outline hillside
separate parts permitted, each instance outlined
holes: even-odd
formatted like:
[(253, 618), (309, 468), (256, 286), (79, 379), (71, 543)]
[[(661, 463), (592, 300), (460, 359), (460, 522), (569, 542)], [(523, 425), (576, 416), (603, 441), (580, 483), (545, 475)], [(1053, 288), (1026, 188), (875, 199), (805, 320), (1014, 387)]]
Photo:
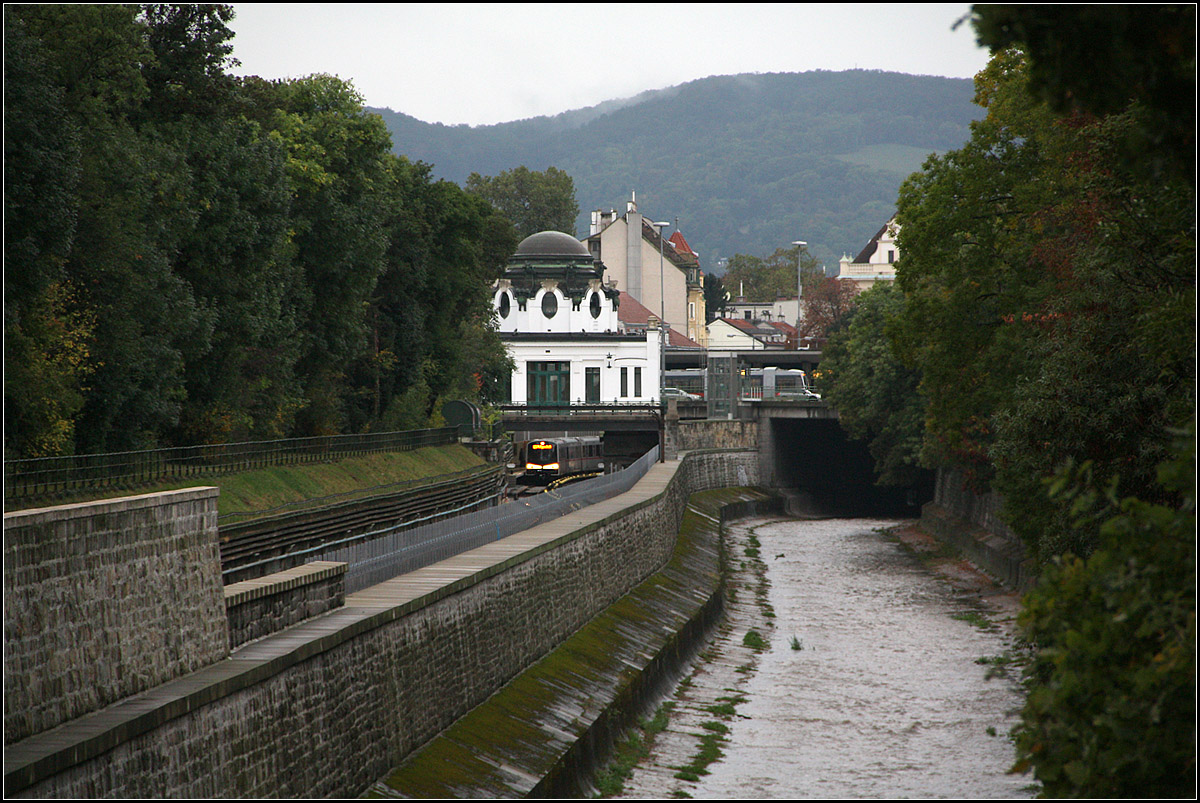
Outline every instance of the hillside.
[(679, 218), (682, 229), (709, 271), (720, 257), (739, 253), (766, 254), (799, 238), (809, 242), (811, 251), (832, 268), (843, 253), (855, 254), (893, 212), (898, 186), (932, 152), (957, 148), (969, 137), (968, 123), (981, 113), (972, 103), (973, 88), (970, 80), (857, 70), (853, 71), (717, 76), (553, 116), (480, 127), (433, 125), (392, 110), (376, 109), (392, 132), (394, 152), (434, 165), (435, 175), (462, 184), (472, 171), (490, 176), (523, 164), (538, 171), (553, 165), (572, 175), (581, 212), (576, 234), (585, 234), (590, 210), (613, 207), (621, 210), (635, 189), (641, 209), (659, 219)]

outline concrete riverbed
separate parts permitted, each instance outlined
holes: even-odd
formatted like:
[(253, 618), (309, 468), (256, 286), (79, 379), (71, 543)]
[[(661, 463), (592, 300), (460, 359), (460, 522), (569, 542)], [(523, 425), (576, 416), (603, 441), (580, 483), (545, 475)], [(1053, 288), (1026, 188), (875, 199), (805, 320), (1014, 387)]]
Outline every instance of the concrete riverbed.
[(942, 549), (907, 521), (752, 519), (733, 523), (727, 539), (732, 570), (726, 621), (666, 703), (667, 729), (653, 736), (650, 754), (624, 783), (624, 797), (767, 798), (1028, 798), (1037, 794), (1029, 776), (1007, 774), (1015, 758), (1008, 734), (1022, 700), (1011, 630), (1018, 599)]

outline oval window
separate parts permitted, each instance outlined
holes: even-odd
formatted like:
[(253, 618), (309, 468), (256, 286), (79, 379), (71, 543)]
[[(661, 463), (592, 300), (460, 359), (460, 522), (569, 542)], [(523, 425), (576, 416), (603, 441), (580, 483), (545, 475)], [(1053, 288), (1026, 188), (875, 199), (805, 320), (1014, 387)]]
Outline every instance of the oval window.
[(558, 308), (558, 303), (556, 295), (552, 292), (548, 292), (543, 295), (542, 304), (542, 310), (544, 317), (548, 319), (554, 317)]
[(589, 309), (592, 319), (598, 319), (601, 313), (601, 309), (600, 294), (593, 292), (590, 300)]
[(498, 311), (501, 318), (503, 319), (507, 318), (511, 310), (511, 304), (509, 295), (507, 292), (503, 292), (500, 297)]

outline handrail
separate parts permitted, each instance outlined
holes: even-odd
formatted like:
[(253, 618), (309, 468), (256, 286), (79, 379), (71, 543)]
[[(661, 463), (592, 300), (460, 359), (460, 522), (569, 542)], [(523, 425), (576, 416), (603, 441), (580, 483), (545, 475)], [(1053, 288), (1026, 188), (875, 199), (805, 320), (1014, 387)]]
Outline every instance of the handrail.
[(52, 499), (94, 489), (127, 488), (158, 482), (252, 470), (271, 466), (330, 461), (370, 453), (404, 451), (430, 446), (447, 445), (456, 442), (458, 427), (434, 429), (338, 435), (167, 448), (148, 450), (11, 460), (4, 460), (4, 485), (6, 502), (22, 502), (38, 499)]

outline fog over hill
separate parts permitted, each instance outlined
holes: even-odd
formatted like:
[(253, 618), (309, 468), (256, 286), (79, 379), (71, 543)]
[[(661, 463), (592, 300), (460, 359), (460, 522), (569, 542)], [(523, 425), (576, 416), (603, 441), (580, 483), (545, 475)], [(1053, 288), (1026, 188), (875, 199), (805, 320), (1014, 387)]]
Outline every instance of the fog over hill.
[(675, 220), (709, 271), (719, 258), (741, 253), (764, 255), (801, 238), (832, 271), (843, 252), (854, 256), (892, 214), (899, 184), (931, 154), (959, 147), (969, 136), (968, 125), (983, 114), (974, 104), (971, 80), (855, 70), (716, 76), (552, 116), (477, 127), (430, 124), (389, 109), (376, 109), (392, 133), (395, 152), (433, 165), (435, 175), (463, 184), (471, 171), (489, 176), (522, 165), (537, 171), (553, 165), (572, 175), (581, 212), (576, 235), (586, 234), (590, 210), (614, 208), (622, 211), (634, 190), (641, 211), (659, 220)]

